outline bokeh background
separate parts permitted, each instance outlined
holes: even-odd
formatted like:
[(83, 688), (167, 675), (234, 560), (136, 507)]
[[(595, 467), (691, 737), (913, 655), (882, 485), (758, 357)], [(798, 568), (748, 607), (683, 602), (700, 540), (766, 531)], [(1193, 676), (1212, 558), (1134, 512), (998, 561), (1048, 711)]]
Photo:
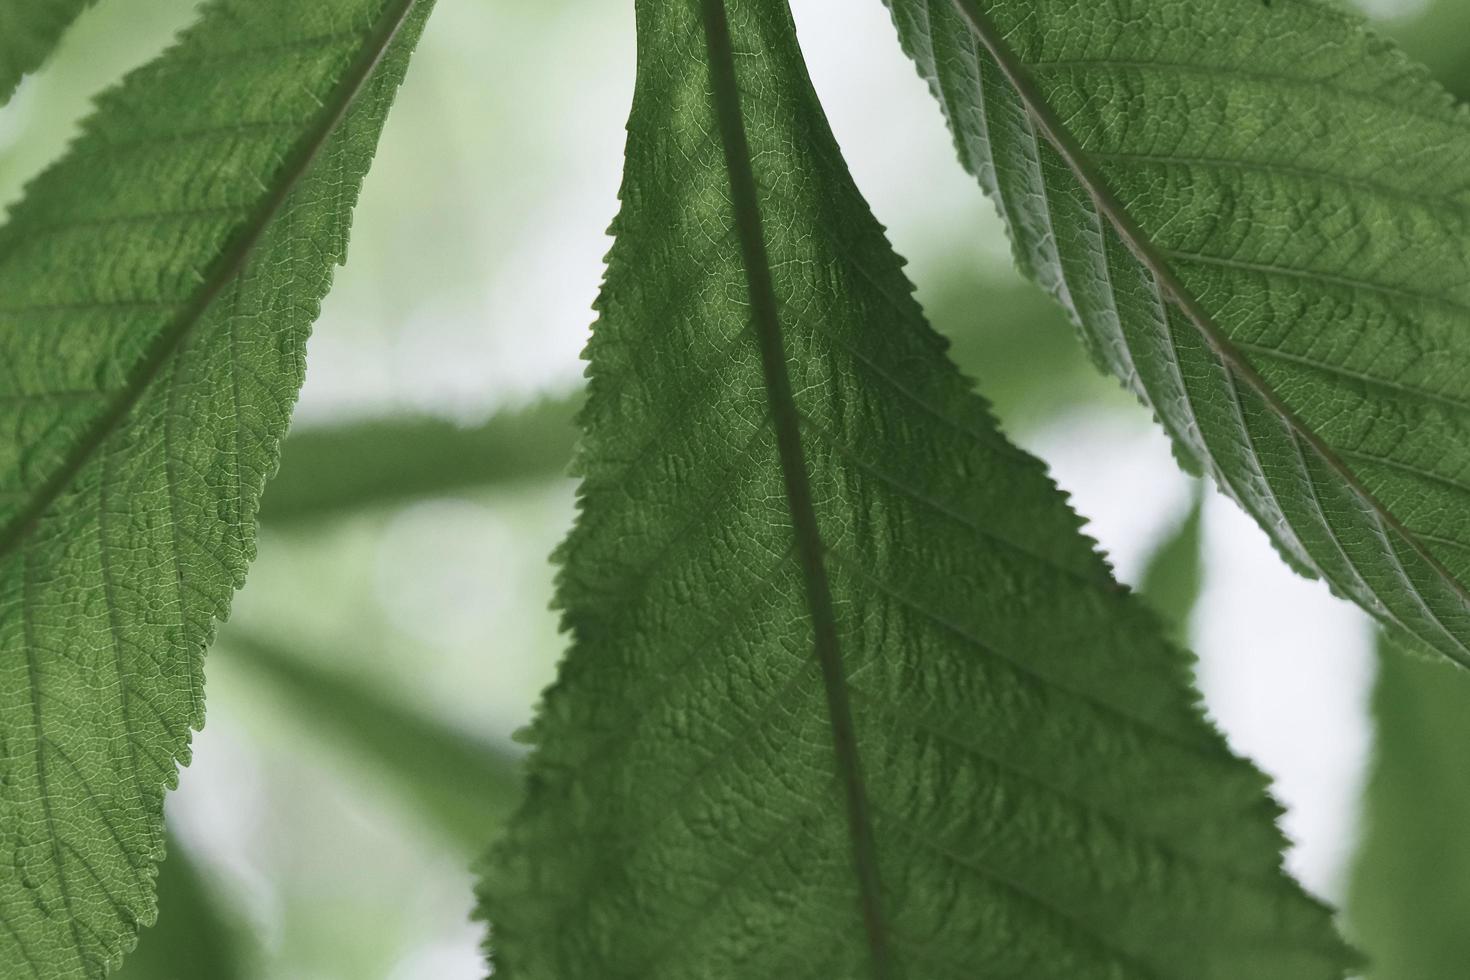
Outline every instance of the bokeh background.
[[(514, 731), (528, 720), (561, 652), (547, 556), (572, 520), (571, 417), (616, 194), (634, 68), (633, 5), (626, 0), (439, 0), (359, 205), (350, 255), (311, 341), (308, 378), (280, 476), (267, 493), (258, 561), (208, 662), (208, 724), (167, 808), (173, 844), (160, 882), (163, 917), (122, 972), (126, 980), (469, 980), (482, 976), (481, 927), (469, 921), (473, 862), (516, 797)], [(927, 309), (1014, 438), (1045, 459), (1124, 581), (1147, 587), (1191, 639), (1208, 708), (1235, 746), (1275, 776), (1294, 873), (1314, 892), (1349, 909), (1349, 927), (1375, 962), (1373, 980), (1470, 978), (1470, 811), (1470, 768), (1460, 755), (1470, 731), (1470, 682), (1447, 669), (1384, 654), (1381, 680), (1373, 630), (1358, 611), (1285, 569), (1260, 531), (1234, 505), (1183, 476), (1149, 414), (1092, 369), (1065, 319), (1016, 275), (995, 211), (956, 164), (938, 110), (897, 45), (879, 0), (792, 0), (813, 76), (857, 180), (903, 255)], [(8, 201), (65, 146), (94, 94), (159, 51), (192, 16), (192, 0), (112, 1), (87, 13), (54, 59), (0, 114), (0, 201)], [(1360, 6), (1462, 96), (1470, 95), (1470, 4), (1462, 0), (1363, 0)], [(1375, 743), (1385, 763), (1371, 779)]]

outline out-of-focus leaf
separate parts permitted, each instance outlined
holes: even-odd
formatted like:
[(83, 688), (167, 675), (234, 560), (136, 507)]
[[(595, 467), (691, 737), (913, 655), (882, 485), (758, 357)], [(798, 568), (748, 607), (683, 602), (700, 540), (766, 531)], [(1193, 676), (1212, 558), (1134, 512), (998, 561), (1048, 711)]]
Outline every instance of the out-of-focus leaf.
[(478, 427), (466, 428), (436, 419), (381, 420), (293, 433), (284, 444), (281, 469), (269, 484), (261, 508), (261, 522), (282, 523), (315, 519), (340, 511), (389, 505), (422, 496), (439, 495), (491, 484), (550, 478), (567, 472), (576, 440), (575, 414), (582, 398), (574, 396), (547, 400), (524, 410), (499, 414)]
[(1199, 597), (1203, 575), (1202, 526), (1203, 493), (1198, 485), (1189, 509), (1179, 526), (1170, 533), (1152, 555), (1140, 580), (1139, 591), (1143, 598), (1166, 622), (1174, 639), (1181, 642), (1187, 639), (1188, 622)]
[(203, 654), (254, 556), (257, 505), (302, 380), (305, 340), (346, 245), (356, 195), (432, 0), (212, 0), (172, 48), (104, 94), (69, 153), (32, 183), (0, 234), (0, 963), (12, 975), (54, 980), (106, 975), (154, 915), (152, 868), (163, 854), (162, 802), (203, 716)]
[(86, 6), (96, 0), (0, 0), (0, 107), (6, 104), (24, 75), (37, 69), (51, 53), (67, 28)]
[(391, 781), (431, 824), (436, 825), (468, 855), (477, 855), (520, 801), (520, 764), (510, 746), (498, 746), (443, 725), (362, 682), (312, 663), (305, 655), (295, 655), (266, 640), (233, 627), (222, 640), (219, 656), (242, 666), (290, 706), (293, 716), (372, 764), (375, 771)]
[(1461, 980), (1470, 975), (1470, 854), (1465, 831), (1470, 808), (1470, 769), (1463, 750), (1470, 741), (1470, 672), (1408, 653), (1380, 640), (1379, 672), (1373, 696), (1376, 748), (1365, 793), (1361, 841), (1353, 869), (1346, 911), (1350, 934), (1369, 961), (1368, 980)]
[(976, 378), (998, 417), (1011, 432), (1035, 427), (1064, 412), (1083, 406), (1134, 406), (1136, 401), (1096, 371), (1076, 342), (1075, 330), (1055, 303), (1028, 283), (978, 275), (966, 264), (938, 274), (924, 298), (926, 312), (934, 325), (951, 341), (950, 356), (963, 371)]
[(143, 2), (98, 3), (68, 29), (32, 82), (21, 81), (14, 107), (0, 111), (0, 202), (10, 203), (22, 196), (27, 182), (66, 152), (83, 120), (94, 112), (96, 96), (129, 72), (152, 60), (198, 17), (198, 0), (149, 0)]
[(158, 922), (141, 933), (138, 946), (120, 970), (111, 975), (117, 980), (242, 980), (249, 975), (245, 965), (247, 943), (238, 930), (233, 911), (222, 904), (210, 884), (177, 837), (169, 837), (166, 858), (160, 866), (157, 880)]

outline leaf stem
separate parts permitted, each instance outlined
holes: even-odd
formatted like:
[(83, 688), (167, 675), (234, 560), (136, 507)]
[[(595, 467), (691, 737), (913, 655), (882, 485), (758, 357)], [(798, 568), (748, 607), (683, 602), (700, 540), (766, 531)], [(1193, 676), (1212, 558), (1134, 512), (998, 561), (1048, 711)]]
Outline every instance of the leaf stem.
[(731, 38), (724, 0), (703, 0), (702, 7), (712, 86), (760, 356), (789, 509), (812, 622), (814, 649), (824, 685), (838, 772), (843, 785), (862, 915), (876, 980), (886, 980), (892, 975), (881, 903), (877, 855), (845, 671), (840, 652), (836, 618), (800, 431), (800, 419), (789, 376), (779, 311), (765, 239), (757, 187), (744, 122)]

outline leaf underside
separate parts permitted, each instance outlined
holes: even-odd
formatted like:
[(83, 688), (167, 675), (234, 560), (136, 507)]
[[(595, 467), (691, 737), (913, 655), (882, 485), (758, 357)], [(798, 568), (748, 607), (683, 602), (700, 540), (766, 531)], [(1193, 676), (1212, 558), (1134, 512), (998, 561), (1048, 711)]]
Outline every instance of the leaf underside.
[(153, 874), (162, 854), (162, 798), (203, 719), (202, 654), (254, 554), (255, 513), (302, 379), (305, 338), (345, 247), (352, 206), (408, 55), (430, 7), (429, 0), (215, 1), (172, 49), (107, 93), (68, 155), (32, 185), (0, 235), (0, 646), (0, 954), (6, 977), (101, 977), (154, 916)]
[(1470, 658), (1470, 347), (1470, 121), (1445, 93), (1393, 46), (1366, 33), (1356, 19), (1319, 0), (1074, 3), (1069, 0), (887, 0), (903, 43), (945, 110), (962, 160), (1000, 207), (1023, 270), (1060, 300), (1080, 326), (1094, 357), (1152, 406), (1188, 467), (1208, 471), (1264, 528), (1294, 567), (1320, 576), (1390, 626), (1466, 665)]
[[(1201, 716), (1186, 682), (1188, 663), (1138, 601), (1116, 585), (1040, 464), (1005, 441), (924, 320), (894, 254), (850, 179), (807, 79), (785, 4), (751, 0), (665, 1), (638, 0), (639, 64), (620, 214), (591, 344), (579, 521), (563, 549), (559, 597), (574, 644), (535, 724), (527, 799), (480, 884), (497, 974), (512, 980), (954, 978), (1340, 978), (1346, 959), (1325, 911), (1286, 878), (1263, 776), (1231, 754)], [(825, 578), (843, 698), (833, 699), (821, 660), (823, 614), (813, 575)], [(809, 494), (804, 502), (782, 434), (794, 429)], [(768, 315), (778, 328), (778, 364), (762, 361)], [(845, 757), (837, 713), (846, 703), (855, 753)], [(867, 917), (863, 891), (870, 871), (878, 887)], [(815, 566), (801, 510), (815, 518)], [(721, 86), (721, 43), (735, 84)], [(729, 40), (711, 26), (729, 10)]]
[(0, 106), (4, 106), (14, 93), (23, 76), (37, 69), (53, 51), (65, 31), (80, 13), (96, 0), (8, 0), (0, 5)]
[(1170, 636), (1186, 643), (1189, 632), (1189, 622), (1200, 595), (1204, 570), (1202, 528), (1204, 498), (1200, 487), (1196, 485), (1190, 507), (1179, 525), (1152, 555), (1140, 578), (1138, 589), (1143, 599), (1162, 619), (1169, 628)]

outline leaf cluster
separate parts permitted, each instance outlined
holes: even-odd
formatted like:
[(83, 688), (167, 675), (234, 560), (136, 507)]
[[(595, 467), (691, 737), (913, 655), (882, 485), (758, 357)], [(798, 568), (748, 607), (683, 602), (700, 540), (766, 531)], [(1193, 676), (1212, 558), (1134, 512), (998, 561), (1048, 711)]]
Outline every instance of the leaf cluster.
[[(460, 733), (267, 633), (235, 629), (221, 647), (288, 710), (363, 758), (464, 853), (495, 837), (476, 889), (497, 976), (526, 980), (682, 977), (1330, 980), (1360, 967), (1327, 907), (1286, 874), (1269, 782), (1207, 720), (1192, 685), (1187, 622), (1201, 588), (1204, 487), (1133, 593), (1119, 582), (1040, 460), (1011, 442), (982, 393), (1013, 415), (1087, 397), (1037, 296), (1051, 295), (1096, 365), (1152, 410), (1181, 463), (1248, 511), (1290, 565), (1358, 605), (1421, 661), (1386, 652), (1375, 710), (1383, 732), (1345, 924), (1386, 975), (1453, 977), (1458, 946), (1407, 941), (1417, 927), (1453, 936), (1457, 861), (1400, 840), (1447, 838), (1465, 793), (1452, 760), (1470, 641), (1470, 189), (1470, 113), (1398, 49), (1325, 0), (885, 0), (900, 44), (935, 97), (962, 163), (999, 209), (1030, 292), (940, 295), (930, 309), (980, 322), (953, 350), (935, 331), (847, 167), (807, 73), (789, 5), (781, 0), (634, 0), (640, 45), (621, 196), (582, 392), (466, 427), (396, 418), (285, 437), (304, 372), (306, 339), (346, 250), (354, 204), (433, 0), (209, 0), (172, 47), (104, 93), (67, 154), (32, 182), (0, 231), (0, 976), (61, 980), (109, 976), (163, 906), (166, 922), (121, 975), (246, 976), (249, 953), (180, 842), (164, 867), (163, 801), (204, 718), (203, 658), (255, 554), (258, 524), (288, 535), (337, 515), (494, 486), (579, 477), (576, 524), (558, 553), (557, 602), (570, 648), (519, 753)], [(17, 0), (0, 6), (0, 107), (51, 52), (87, 0)]]

